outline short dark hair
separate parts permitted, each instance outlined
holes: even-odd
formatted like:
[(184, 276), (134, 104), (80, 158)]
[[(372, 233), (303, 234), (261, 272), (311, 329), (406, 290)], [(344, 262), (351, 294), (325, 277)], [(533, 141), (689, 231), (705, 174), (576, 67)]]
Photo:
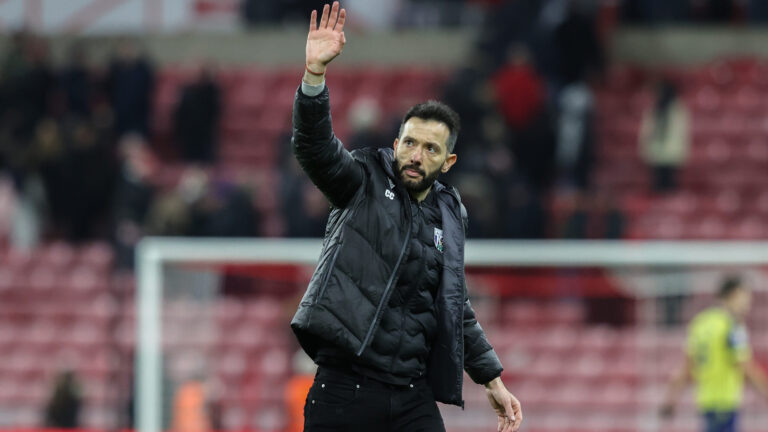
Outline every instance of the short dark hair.
[(398, 137), (402, 135), (405, 123), (410, 119), (414, 117), (425, 120), (434, 120), (445, 124), (448, 128), (450, 133), (446, 144), (448, 154), (452, 153), (455, 146), (460, 128), (460, 122), (458, 114), (447, 105), (441, 102), (433, 100), (415, 105), (408, 110), (403, 119), (399, 130)]
[(739, 276), (731, 275), (724, 278), (717, 293), (717, 297), (722, 300), (728, 299), (733, 293), (739, 290), (744, 288), (742, 279)]

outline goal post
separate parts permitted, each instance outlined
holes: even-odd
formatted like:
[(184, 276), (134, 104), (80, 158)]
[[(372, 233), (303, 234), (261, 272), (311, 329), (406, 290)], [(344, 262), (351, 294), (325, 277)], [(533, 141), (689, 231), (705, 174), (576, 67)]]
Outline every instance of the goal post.
[[(608, 277), (628, 296), (651, 301), (637, 305), (638, 326), (654, 326), (653, 320), (643, 320), (648, 308), (656, 308), (652, 299), (684, 293), (711, 292), (716, 285), (718, 277), (730, 271), (745, 272), (755, 289), (761, 291), (765, 288), (763, 271), (768, 262), (768, 242), (553, 241), (469, 240), (466, 245), (465, 262), (468, 269), (493, 272), (501, 268), (514, 273), (515, 269), (581, 269), (595, 268), (610, 270)], [(136, 252), (137, 269), (135, 385), (135, 415), (137, 429), (142, 432), (159, 432), (168, 427), (164, 405), (164, 358), (163, 319), (169, 288), (178, 293), (188, 289), (206, 293), (201, 296), (212, 299), (201, 308), (214, 308), (221, 283), (218, 278), (200, 277), (205, 272), (227, 266), (289, 265), (301, 267), (304, 280), (308, 278), (320, 254), (322, 243), (321, 239), (215, 239), (147, 238), (140, 242)], [(681, 288), (666, 284), (650, 283), (648, 278), (656, 274), (669, 274), (677, 271), (698, 275), (708, 283), (696, 283)], [(649, 422), (635, 430), (658, 430), (657, 421)], [(280, 421), (268, 416), (261, 422), (277, 429)], [(233, 336), (214, 331), (212, 338), (225, 338)], [(469, 291), (473, 293), (472, 271), (468, 271)], [(457, 430), (472, 430), (472, 419)], [(534, 290), (539, 279), (530, 278)], [(526, 422), (537, 422), (529, 413)], [(753, 422), (766, 421), (768, 417), (763, 416)], [(503, 284), (518, 279), (501, 279)], [(548, 283), (553, 277), (545, 277), (542, 283)], [(482, 324), (485, 317), (479, 311), (479, 318)], [(567, 296), (578, 295), (569, 290)], [(206, 328), (202, 328), (197, 332), (206, 333)], [(541, 425), (550, 424), (542, 420)]]

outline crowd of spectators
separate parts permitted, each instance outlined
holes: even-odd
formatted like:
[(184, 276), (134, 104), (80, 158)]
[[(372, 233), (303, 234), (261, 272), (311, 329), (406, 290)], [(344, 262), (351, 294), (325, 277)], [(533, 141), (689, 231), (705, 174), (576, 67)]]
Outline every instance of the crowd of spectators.
[(768, 22), (768, 4), (762, 0), (622, 0), (622, 20), (627, 23), (640, 24), (698, 23), (747, 23), (762, 24)]
[(208, 169), (216, 160), (215, 148), (220, 108), (219, 92), (211, 66), (200, 66), (198, 72), (180, 88), (173, 115), (173, 153), (190, 164), (178, 184), (168, 190), (154, 180), (162, 164), (153, 142), (153, 109), (155, 90), (155, 67), (136, 42), (126, 38), (117, 42), (110, 61), (100, 63), (92, 60), (84, 43), (74, 43), (63, 64), (53, 64), (45, 38), (25, 32), (15, 34), (0, 61), (0, 180), (11, 184), (15, 196), (10, 225), (10, 241), (16, 249), (29, 250), (42, 241), (58, 238), (76, 243), (96, 239), (106, 239), (113, 242), (118, 253), (118, 264), (131, 265), (133, 245), (144, 235), (248, 236), (257, 234), (259, 222), (246, 185), (218, 179)]
[[(457, 185), (471, 211), (469, 234), (473, 237), (534, 238), (563, 237), (579, 238), (621, 236), (621, 216), (608, 190), (596, 194), (592, 178), (595, 156), (594, 107), (592, 87), (602, 79), (605, 62), (597, 24), (597, 4), (589, 1), (520, 1), (502, 2), (489, 10), (472, 56), (450, 81), (442, 96), (447, 103), (458, 110), (463, 122), (462, 136), (457, 150), (462, 159), (450, 173), (449, 181)], [(551, 203), (555, 195), (565, 196), (566, 217), (561, 221), (551, 217)], [(594, 225), (593, 219), (603, 219), (605, 214), (620, 220), (608, 230), (579, 228)], [(575, 223), (573, 219), (583, 219), (584, 223)]]
[[(650, 25), (676, 23), (747, 23), (760, 24), (768, 22), (768, 4), (763, 0), (619, 0), (578, 0), (597, 8), (602, 7), (613, 11), (617, 4), (618, 18), (625, 23), (641, 25)], [(371, 30), (431, 26), (473, 26), (480, 22), (483, 9), (513, 3), (525, 2), (527, 0), (390, 0), (385, 2), (374, 0), (346, 0), (343, 5), (358, 18), (355, 26)], [(261, 25), (265, 23), (304, 23), (306, 15), (318, 4), (311, 0), (288, 0), (284, 1), (244, 0), (242, 6), (244, 20), (249, 25)]]
[[(220, 116), (226, 102), (217, 82), (215, 66), (206, 63), (192, 67), (179, 87), (170, 121), (172, 150), (159, 148), (152, 124), (155, 95), (155, 67), (134, 40), (119, 40), (108, 63), (92, 62), (86, 44), (74, 43), (63, 64), (53, 65), (44, 39), (27, 33), (18, 33), (0, 60), (0, 175), (13, 185), (16, 197), (10, 233), (14, 246), (28, 249), (50, 237), (76, 242), (98, 238), (114, 242), (119, 265), (131, 266), (134, 246), (144, 235), (207, 236), (255, 236), (265, 234), (264, 218), (254, 205), (254, 180), (222, 178), (216, 174)], [(471, 213), (469, 235), (475, 238), (618, 238), (624, 235), (624, 217), (613, 194), (593, 181), (596, 148), (594, 86), (603, 79), (605, 62), (597, 19), (601, 5), (591, 0), (519, 0), (471, 2), (485, 12), (473, 51), (441, 89), (438, 97), (456, 109), (463, 120), (459, 146), (460, 162), (443, 180), (458, 187)], [(653, 170), (657, 192), (675, 189), (677, 168), (686, 160), (686, 110), (677, 100), (674, 84), (659, 85), (657, 100), (645, 115), (640, 142), (643, 158)], [(291, 156), (288, 131), (274, 145), (281, 147), (277, 191), (282, 236), (322, 236), (329, 207), (322, 195), (310, 184)], [(399, 122), (385, 117), (376, 100), (361, 98), (349, 109), (347, 147), (390, 146)], [(280, 19), (312, 6), (297, 0), (290, 2), (244, 2), (244, 7), (258, 19)], [(188, 166), (173, 186), (155, 181), (170, 155)], [(630, 0), (620, 3), (629, 17), (637, 10)], [(392, 4), (427, 7), (431, 2), (392, 2)], [(560, 203), (558, 217), (552, 217), (553, 200)]]

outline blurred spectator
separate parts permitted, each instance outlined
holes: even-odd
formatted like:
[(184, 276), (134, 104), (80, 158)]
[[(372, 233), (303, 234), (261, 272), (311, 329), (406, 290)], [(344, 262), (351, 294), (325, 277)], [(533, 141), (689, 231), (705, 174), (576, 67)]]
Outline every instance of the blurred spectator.
[(514, 1), (503, 1), (494, 6), (489, 7), (486, 14), (485, 22), (481, 27), (478, 43), (478, 50), (488, 55), (491, 62), (491, 67), (495, 69), (502, 65), (507, 60), (504, 55), (511, 44), (518, 43), (531, 46), (537, 36), (542, 8), (548, 2), (539, 0), (516, 0)]
[[(39, 232), (39, 223), (33, 221), (41, 219), (42, 206), (39, 181), (35, 171), (36, 165), (33, 142), (37, 123), (50, 114), (53, 85), (54, 81), (49, 63), (47, 46), (44, 40), (25, 33), (18, 33), (13, 38), (8, 52), (3, 60), (3, 67), (0, 79), (0, 148), (0, 163), (7, 169), (13, 180), (18, 194), (21, 208), (14, 222), (25, 234), (17, 239), (28, 246), (34, 244)], [(26, 215), (30, 217), (29, 221), (22, 220)], [(22, 236), (29, 241), (21, 241)]]
[(288, 237), (298, 237), (302, 238), (315, 237), (323, 237), (330, 208), (329, 204), (324, 195), (304, 176), (296, 176), (287, 180), (283, 187), (282, 200), (282, 214), (286, 225), (284, 234)]
[(118, 136), (131, 132), (140, 134), (149, 138), (152, 95), (154, 87), (154, 72), (152, 66), (133, 41), (125, 39), (119, 43), (115, 56), (110, 65), (107, 80), (107, 86), (109, 93), (109, 97), (115, 117), (115, 131)]
[(16, 194), (11, 180), (0, 169), (0, 240), (6, 240), (10, 238), (13, 215), (15, 208)]
[[(554, 139), (552, 119), (546, 104), (546, 91), (544, 82), (532, 66), (527, 48), (520, 44), (515, 44), (508, 50), (508, 62), (489, 78), (498, 110), (504, 120), (511, 135), (503, 138), (514, 155), (516, 163), (529, 186), (539, 190), (548, 188), (552, 180), (555, 143)], [(480, 122), (484, 141), (487, 137), (490, 116), (486, 115)]]
[[(483, 119), (496, 112), (493, 95), (493, 88), (487, 83), (490, 67), (490, 61), (487, 56), (480, 53), (475, 53), (465, 62), (466, 66), (457, 70), (453, 76), (448, 81), (443, 89), (442, 101), (456, 110), (462, 120), (462, 127), (460, 145), (470, 145), (474, 148), (482, 147), (483, 137)], [(449, 176), (457, 170), (462, 171), (468, 168), (467, 157), (475, 155), (463, 155), (462, 162), (449, 172)]]
[(220, 91), (213, 69), (209, 64), (201, 67), (194, 82), (187, 84), (181, 89), (179, 98), (174, 111), (174, 129), (176, 140), (181, 149), (184, 160), (188, 162), (213, 163), (216, 157), (216, 143), (221, 110)]
[(464, 174), (457, 178), (457, 187), (461, 192), (462, 201), (467, 208), (471, 208), (471, 215), (468, 219), (467, 237), (471, 238), (488, 238), (499, 237), (500, 232), (497, 203), (498, 201), (495, 196), (496, 191), (494, 186), (486, 176), (479, 174)]
[(181, 432), (204, 432), (212, 430), (212, 424), (207, 405), (208, 404), (205, 386), (201, 379), (190, 379), (180, 385), (174, 396), (173, 407), (173, 417), (171, 430)]
[(185, 236), (190, 231), (191, 219), (190, 211), (186, 203), (182, 197), (182, 194), (172, 191), (162, 195), (153, 201), (147, 216), (146, 231), (148, 235), (161, 236)]
[[(104, 220), (110, 207), (114, 184), (116, 163), (114, 157), (110, 131), (98, 128), (92, 121), (74, 119), (63, 123), (64, 152), (59, 154), (59, 158), (51, 159), (43, 170), (46, 180), (49, 202), (58, 201), (60, 227), (69, 240), (76, 242), (92, 238), (98, 233), (99, 223)], [(51, 171), (58, 175), (50, 176)]]
[(768, 22), (768, 2), (761, 0), (748, 0), (747, 6), (749, 18), (752, 22), (757, 23), (764, 23)]
[(278, 22), (282, 18), (284, 7), (283, 2), (258, 0), (243, 0), (241, 3), (241, 10), (243, 19), (248, 26), (254, 26), (266, 23)]
[(323, 4), (315, 0), (287, 0), (275, 1), (253, 0), (244, 0), (243, 10), (248, 23), (252, 26), (259, 23), (275, 22), (287, 24), (294, 22), (299, 22), (304, 23), (313, 9), (322, 10)]
[(114, 196), (113, 221), (113, 239), (116, 251), (116, 263), (118, 267), (129, 268), (133, 266), (133, 249), (144, 233), (143, 227), (153, 199), (156, 193), (155, 188), (150, 179), (157, 169), (156, 162), (146, 142), (139, 134), (128, 134), (121, 139), (120, 146), (122, 165)]
[[(737, 2), (733, 0), (623, 0), (621, 4), (622, 21), (630, 23), (651, 24), (680, 23), (694, 21), (717, 22), (722, 23), (729, 22), (737, 16), (737, 3), (746, 3), (742, 1)], [(756, 0), (752, 3), (765, 3), (761, 0)]]
[(690, 144), (689, 113), (683, 102), (678, 97), (678, 92), (676, 84), (669, 80), (664, 80), (657, 84), (654, 105), (644, 112), (639, 138), (641, 157), (651, 168), (653, 172), (653, 190), (657, 192), (668, 192), (677, 189), (677, 174), (679, 169), (686, 161)]
[(630, 23), (658, 23), (681, 22), (691, 18), (691, 0), (625, 0), (621, 2), (621, 13), (624, 21)]
[(594, 206), (599, 216), (596, 229), (597, 238), (613, 240), (619, 240), (624, 238), (627, 222), (627, 218), (624, 212), (621, 208), (614, 195), (605, 190), (599, 190), (594, 193)]
[(314, 362), (303, 350), (299, 349), (294, 355), (292, 361), (294, 372), (286, 385), (285, 394), (285, 403), (288, 414), (289, 423), (284, 432), (302, 432), (304, 429), (304, 407), (308, 393), (313, 383), (315, 374), (317, 367)]
[(554, 27), (554, 39), (558, 61), (558, 65), (555, 80), (557, 88), (564, 87), (574, 83), (590, 82), (593, 78), (601, 75), (604, 67), (604, 61), (602, 47), (597, 36), (596, 15), (596, 3), (589, 0), (552, 0), (550, 4), (561, 2), (563, 11), (559, 13), (553, 13), (554, 16), (550, 18)]
[(201, 170), (191, 168), (184, 175), (182, 191), (182, 195), (190, 210), (190, 226), (188, 235), (206, 237), (251, 237), (257, 235), (259, 223), (258, 215), (253, 205), (250, 195), (243, 188), (238, 185), (222, 181), (215, 182), (210, 180), (208, 174)]
[(14, 137), (21, 140), (29, 139), (33, 135), (36, 124), (50, 113), (50, 104), (55, 83), (53, 72), (51, 67), (47, 42), (43, 38), (35, 36), (26, 39), (23, 64), (27, 67), (21, 65), (17, 75), (6, 82), (6, 90), (9, 97), (8, 103), (19, 117), (14, 129)]
[(512, 134), (512, 148), (516, 160), (516, 164), (524, 178), (527, 185), (538, 192), (547, 191), (551, 186), (554, 176), (554, 168), (556, 145), (556, 139), (554, 121), (549, 111), (542, 111), (527, 128)]
[(562, 181), (567, 185), (583, 190), (589, 188), (593, 163), (594, 141), (595, 134), (593, 121), (594, 109), (594, 103), (591, 89), (584, 82), (575, 82), (569, 84), (559, 92), (559, 104), (556, 159)]
[(21, 185), (16, 185), (16, 202), (12, 216), (11, 227), (11, 244), (14, 249), (27, 252), (32, 251), (39, 243), (41, 239), (43, 227), (45, 206), (45, 189), (39, 176), (32, 175), (27, 177)]
[(509, 52), (508, 62), (497, 71), (491, 79), (495, 91), (498, 108), (510, 128), (514, 131), (524, 130), (530, 126), (545, 107), (546, 97), (545, 84), (534, 68), (530, 61), (529, 53), (525, 45), (513, 45)]
[(379, 148), (386, 147), (392, 145), (389, 137), (383, 134), (381, 130), (382, 124), (382, 115), (379, 101), (370, 97), (361, 97), (353, 102), (349, 108), (348, 113), (348, 123), (351, 130), (351, 136), (346, 143), (349, 150), (359, 149), (368, 147)]
[(605, 239), (618, 240), (624, 237), (625, 221), (625, 215), (611, 195), (605, 191), (597, 191), (590, 193), (580, 191), (566, 192), (565, 200), (566, 214), (561, 227), (555, 236), (567, 239)]
[(542, 39), (539, 43), (541, 61), (551, 89), (550, 99), (555, 109), (557, 120), (557, 138), (556, 161), (561, 180), (568, 186), (584, 190), (588, 187), (591, 174), (594, 130), (592, 122), (593, 98), (589, 83), (603, 74), (603, 55), (596, 28), (596, 4), (588, 0), (565, 1), (561, 0), (550, 0), (542, 12), (541, 29)]
[(94, 86), (93, 77), (89, 69), (87, 53), (82, 43), (75, 43), (70, 49), (67, 58), (67, 62), (60, 74), (60, 85), (64, 98), (65, 108), (67, 113), (81, 117), (86, 117), (90, 115), (91, 109), (91, 99), (93, 96)]
[(0, 75), (4, 83), (11, 81), (25, 74), (29, 68), (27, 52), (29, 42), (32, 36), (27, 32), (22, 30), (15, 33), (11, 36), (8, 47), (8, 51), (4, 54), (0, 68), (2, 75)]
[(79, 427), (79, 418), (82, 401), (81, 387), (75, 374), (70, 370), (66, 370), (58, 375), (55, 381), (53, 391), (45, 409), (45, 426), (49, 428), (58, 429), (75, 429)]
[(546, 228), (548, 221), (548, 216), (543, 204), (543, 197), (535, 191), (521, 177), (513, 177), (507, 187), (501, 190), (500, 201), (504, 206), (501, 210), (501, 219), (503, 223), (501, 237), (525, 239), (540, 239), (546, 237)]
[(567, 214), (561, 232), (557, 233), (558, 237), (566, 239), (576, 239), (580, 240), (589, 238), (589, 207), (586, 196), (578, 192), (569, 194), (567, 201)]
[(694, 14), (701, 20), (711, 22), (729, 22), (734, 16), (735, 7), (734, 0), (699, 0), (693, 2), (694, 8)]

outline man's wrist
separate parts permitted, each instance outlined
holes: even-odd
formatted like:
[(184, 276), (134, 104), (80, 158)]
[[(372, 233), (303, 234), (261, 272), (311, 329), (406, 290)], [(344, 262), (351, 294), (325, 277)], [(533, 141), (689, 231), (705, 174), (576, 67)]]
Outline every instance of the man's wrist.
[(311, 64), (307, 62), (305, 64), (305, 68), (303, 80), (306, 83), (310, 85), (318, 85), (322, 84), (325, 80), (325, 75), (327, 68), (325, 65)]
[(307, 62), (306, 64), (305, 62), (305, 71), (312, 75), (319, 76), (324, 76), (326, 71), (327, 67), (326, 65), (316, 64), (311, 64)]
[(313, 86), (318, 86), (324, 83), (325, 79), (324, 76), (321, 76), (313, 75), (305, 71), (302, 81), (308, 85)]
[(499, 387), (503, 387), (503, 383), (501, 379), (501, 377), (497, 377), (492, 380), (484, 384), (485, 389), (493, 389)]

